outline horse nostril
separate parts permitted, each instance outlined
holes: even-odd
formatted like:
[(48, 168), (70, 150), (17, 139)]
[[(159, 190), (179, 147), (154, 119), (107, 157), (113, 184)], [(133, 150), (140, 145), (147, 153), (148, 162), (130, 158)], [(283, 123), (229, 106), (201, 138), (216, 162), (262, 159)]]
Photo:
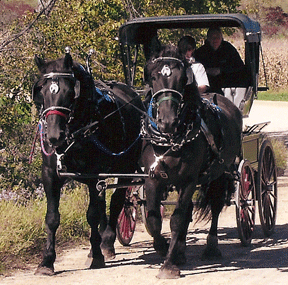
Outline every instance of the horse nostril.
[(48, 136), (49, 141), (52, 145), (53, 146), (57, 146), (61, 145), (64, 138), (65, 132), (63, 131), (61, 131), (52, 135)]
[(49, 140), (52, 146), (56, 145), (56, 144), (58, 140), (54, 137), (50, 138)]

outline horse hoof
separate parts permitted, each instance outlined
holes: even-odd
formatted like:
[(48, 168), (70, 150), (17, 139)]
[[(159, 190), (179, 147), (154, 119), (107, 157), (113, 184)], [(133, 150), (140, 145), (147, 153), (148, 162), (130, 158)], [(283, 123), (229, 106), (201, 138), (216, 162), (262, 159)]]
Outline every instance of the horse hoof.
[(103, 256), (104, 254), (105, 261), (111, 260), (115, 258), (116, 256), (115, 250), (114, 248), (110, 249), (102, 249), (104, 248), (101, 249)]
[(162, 235), (160, 238), (156, 239), (154, 239), (153, 246), (155, 250), (160, 256), (165, 257), (167, 254), (169, 246), (166, 240)]
[(97, 269), (104, 268), (105, 266), (105, 264), (104, 257), (103, 257), (96, 259), (97, 258), (93, 258), (92, 262), (89, 269)]
[(53, 267), (51, 268), (43, 266), (39, 266), (35, 272), (34, 275), (40, 275), (51, 276), (55, 275), (54, 269)]
[(180, 272), (179, 268), (175, 265), (169, 264), (170, 265), (165, 264), (161, 268), (157, 276), (155, 276), (159, 279), (176, 279), (180, 278)]

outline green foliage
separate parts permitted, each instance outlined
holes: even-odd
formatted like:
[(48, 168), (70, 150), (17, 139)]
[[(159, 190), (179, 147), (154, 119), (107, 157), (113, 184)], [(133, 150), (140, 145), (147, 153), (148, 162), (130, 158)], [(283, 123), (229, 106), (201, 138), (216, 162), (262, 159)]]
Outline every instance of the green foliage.
[(270, 138), (272, 144), (275, 157), (275, 161), (278, 171), (284, 171), (287, 167), (288, 151), (283, 141), (279, 139), (274, 138)]
[[(2, 53), (2, 60), (6, 60), (0, 64), (4, 70), (0, 70), (0, 82), (7, 88), (17, 88), (22, 87), (29, 93), (36, 71), (33, 61), (34, 54), (38, 54), (46, 58), (57, 58), (63, 55), (65, 46), (71, 46), (72, 50), (72, 54), (77, 61), (84, 62), (87, 53), (90, 48), (94, 49), (96, 53), (93, 59), (93, 69), (95, 77), (123, 81), (122, 65), (120, 59), (118, 43), (116, 39), (120, 25), (122, 24), (132, 16), (132, 8), (122, 6), (124, 1), (118, 0), (104, 0), (78, 1), (58, 0), (49, 17), (42, 16), (31, 30), (17, 41), (12, 43), (13, 49), (9, 49)], [(240, 0), (206, 1), (195, 0), (197, 1), (179, 0), (174, 1), (172, 6), (171, 1), (157, 0), (137, 0), (132, 2), (137, 11), (137, 16), (151, 16), (200, 13), (220, 13), (235, 12)], [(11, 28), (11, 34), (19, 32), (22, 28), (32, 21), (35, 15), (31, 14), (16, 22)]]
[(0, 141), (0, 164), (1, 190), (12, 191), (12, 190), (19, 194), (22, 193), (33, 193), (39, 185), (40, 181), (39, 179), (41, 164), (40, 151), (38, 151), (32, 164), (28, 164), (28, 159), (34, 135), (35, 135), (35, 126), (31, 122), (30, 105), (26, 103), (21, 99), (17, 100), (13, 97), (4, 97), (0, 98), (0, 124), (1, 128)]

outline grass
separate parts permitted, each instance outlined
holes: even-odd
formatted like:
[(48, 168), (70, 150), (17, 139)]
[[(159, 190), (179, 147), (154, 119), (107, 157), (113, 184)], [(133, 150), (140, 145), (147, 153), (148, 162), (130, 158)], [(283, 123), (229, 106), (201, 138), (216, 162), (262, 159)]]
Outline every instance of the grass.
[(258, 94), (258, 100), (271, 101), (287, 101), (288, 103), (288, 90), (277, 91), (269, 90), (270, 91), (260, 92)]
[[(0, 274), (3, 274), (7, 269), (26, 268), (25, 263), (28, 264), (35, 260), (35, 255), (38, 262), (46, 241), (45, 217), (46, 209), (46, 199), (37, 199), (30, 201), (24, 205), (10, 201), (1, 200), (0, 203), (0, 268)], [(60, 206), (61, 221), (60, 226), (57, 232), (57, 245), (62, 246), (68, 243), (82, 242), (89, 239), (90, 229), (86, 219), (86, 212), (88, 208), (88, 198), (86, 190), (82, 187), (78, 187), (72, 191), (64, 191), (61, 197)]]

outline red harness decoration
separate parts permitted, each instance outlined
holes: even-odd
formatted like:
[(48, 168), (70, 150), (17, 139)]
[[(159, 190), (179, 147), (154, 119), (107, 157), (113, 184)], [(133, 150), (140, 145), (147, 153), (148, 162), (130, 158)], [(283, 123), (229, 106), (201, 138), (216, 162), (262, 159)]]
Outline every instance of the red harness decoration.
[(58, 115), (64, 117), (65, 118), (69, 117), (67, 115), (57, 110), (51, 110), (47, 112), (45, 116), (46, 119), (49, 115)]

